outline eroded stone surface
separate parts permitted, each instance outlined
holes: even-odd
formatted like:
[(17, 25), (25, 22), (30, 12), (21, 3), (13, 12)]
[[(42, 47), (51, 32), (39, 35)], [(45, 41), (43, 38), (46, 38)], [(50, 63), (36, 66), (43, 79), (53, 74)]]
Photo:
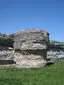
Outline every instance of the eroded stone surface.
[(0, 50), (0, 60), (14, 60), (14, 51), (6, 50)]
[(23, 55), (19, 53), (15, 53), (15, 59), (14, 59), (16, 63), (16, 66), (21, 67), (26, 67), (24, 68), (33, 67), (41, 67), (39, 66), (43, 67), (46, 63), (46, 60), (43, 59), (43, 56), (39, 55), (33, 55), (35, 54), (27, 55)]
[(40, 29), (26, 29), (28, 30), (24, 30), (15, 34), (14, 43), (14, 49), (17, 50), (15, 49), (26, 50), (33, 50), (42, 49), (46, 49), (47, 48), (47, 44), (49, 41), (49, 33), (47, 31)]

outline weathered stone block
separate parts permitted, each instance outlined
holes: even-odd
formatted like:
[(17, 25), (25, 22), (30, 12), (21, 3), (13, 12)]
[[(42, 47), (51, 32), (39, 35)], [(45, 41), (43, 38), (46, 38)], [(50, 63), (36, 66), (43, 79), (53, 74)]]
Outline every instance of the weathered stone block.
[(15, 61), (18, 66), (23, 67), (37, 67), (44, 66), (46, 63), (46, 59), (47, 49), (47, 45), (49, 42), (49, 33), (47, 31), (40, 29), (28, 29), (24, 30), (20, 32), (18, 32), (15, 34), (14, 41), (15, 56)]
[(28, 30), (24, 30), (19, 33), (19, 32), (16, 33), (14, 39), (14, 49), (17, 50), (15, 49), (26, 50), (33, 50), (42, 49), (46, 49), (47, 48), (47, 44), (49, 41), (49, 33), (47, 31), (40, 29), (26, 29)]

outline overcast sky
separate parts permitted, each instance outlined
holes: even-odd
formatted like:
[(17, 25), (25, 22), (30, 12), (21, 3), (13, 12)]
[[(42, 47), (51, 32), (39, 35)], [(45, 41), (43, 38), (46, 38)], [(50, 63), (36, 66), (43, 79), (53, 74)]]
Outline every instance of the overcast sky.
[(0, 32), (4, 33), (8, 33), (15, 32), (22, 29), (27, 28), (41, 28), (47, 30), (50, 34), (50, 39), (64, 41), (64, 0), (0, 0)]

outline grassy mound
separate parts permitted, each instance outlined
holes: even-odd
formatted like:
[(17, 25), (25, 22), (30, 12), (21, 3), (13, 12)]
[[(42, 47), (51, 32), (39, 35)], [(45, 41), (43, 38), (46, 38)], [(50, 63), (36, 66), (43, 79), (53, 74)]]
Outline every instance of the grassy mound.
[(26, 69), (22, 68), (20, 69), (21, 68), (8, 67), (3, 68), (5, 67), (0, 67), (0, 85), (64, 85), (64, 60), (60, 60), (58, 61), (54, 64), (53, 65), (42, 68), (36, 68)]

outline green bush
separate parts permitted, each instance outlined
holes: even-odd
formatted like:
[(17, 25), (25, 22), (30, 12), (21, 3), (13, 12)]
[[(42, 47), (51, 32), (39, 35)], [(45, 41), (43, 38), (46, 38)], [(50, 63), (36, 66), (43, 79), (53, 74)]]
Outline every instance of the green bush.
[(5, 39), (6, 38), (0, 38), (0, 45), (6, 46), (13, 47), (13, 43), (14, 41), (13, 40), (9, 38)]

